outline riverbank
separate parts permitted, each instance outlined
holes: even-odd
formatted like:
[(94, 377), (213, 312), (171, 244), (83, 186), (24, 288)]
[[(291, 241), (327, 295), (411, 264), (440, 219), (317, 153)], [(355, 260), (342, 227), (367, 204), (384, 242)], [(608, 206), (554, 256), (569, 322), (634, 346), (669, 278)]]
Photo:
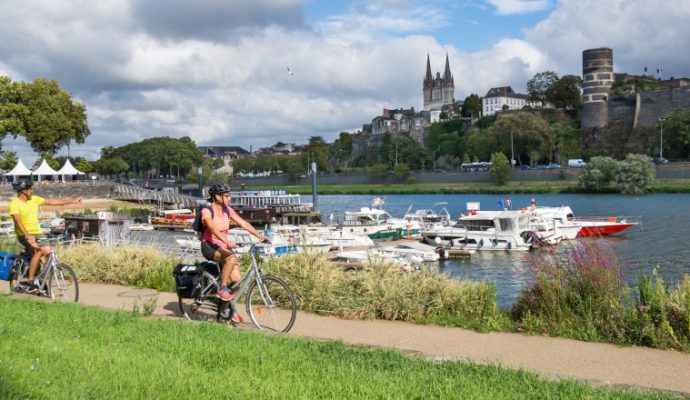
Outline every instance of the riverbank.
[[(355, 194), (374, 195), (397, 194), (590, 194), (577, 186), (577, 180), (568, 180), (528, 181), (509, 181), (505, 185), (499, 186), (492, 182), (483, 181), (475, 182), (401, 183), (371, 184), (317, 184), (318, 193), (325, 195), (344, 195)], [(690, 179), (661, 179), (648, 187), (648, 193), (690, 193)], [(279, 187), (291, 193), (298, 193), (306, 195), (313, 193), (310, 185), (285, 185)], [(247, 186), (248, 189), (270, 190), (277, 188), (274, 186)]]

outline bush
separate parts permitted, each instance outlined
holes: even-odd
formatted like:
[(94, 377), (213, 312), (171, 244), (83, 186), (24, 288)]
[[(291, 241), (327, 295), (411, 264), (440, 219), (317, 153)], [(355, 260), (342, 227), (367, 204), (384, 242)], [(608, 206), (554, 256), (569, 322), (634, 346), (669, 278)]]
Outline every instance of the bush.
[(638, 154), (628, 154), (625, 159), (619, 163), (615, 176), (615, 180), (622, 194), (641, 194), (645, 193), (648, 186), (654, 182), (655, 176), (655, 168), (651, 158), (649, 156)]
[(492, 154), (490, 172), (493, 178), (499, 186), (505, 184), (509, 176), (511, 167), (510, 163), (506, 157), (502, 152)]
[(578, 185), (583, 189), (590, 191), (604, 191), (610, 188), (615, 181), (615, 179), (618, 169), (618, 162), (610, 157), (592, 157), (583, 169), (578, 179), (579, 179)]
[(613, 250), (593, 240), (584, 240), (571, 245), (560, 252), (555, 248), (549, 248), (530, 259), (531, 271), (535, 281), (534, 286), (522, 293), (513, 309), (513, 315), (519, 322), (526, 318), (538, 318), (549, 333), (587, 340), (595, 340), (620, 341), (623, 334), (623, 318), (622, 299), (625, 291), (620, 264)]

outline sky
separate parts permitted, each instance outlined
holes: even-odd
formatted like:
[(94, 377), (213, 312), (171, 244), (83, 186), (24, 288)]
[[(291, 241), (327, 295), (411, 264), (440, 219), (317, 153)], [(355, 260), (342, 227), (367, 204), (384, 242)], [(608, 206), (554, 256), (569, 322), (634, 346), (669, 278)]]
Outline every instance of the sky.
[[(299, 0), (4, 0), (0, 21), (0, 74), (16, 81), (31, 81), (38, 77), (54, 79), (79, 102), (85, 104), (91, 134), (82, 145), (73, 144), (57, 154), (98, 159), (102, 146), (120, 146), (154, 136), (190, 137), (199, 145), (239, 146), (255, 150), (280, 141), (301, 144), (316, 135), (331, 143), (343, 131), (356, 131), (387, 108), (422, 108), (422, 84), (428, 53), (433, 73), (442, 72), (447, 54), (454, 77), (456, 98), (461, 100), (473, 93), (483, 96), (492, 87), (510, 85), (517, 92), (526, 93), (526, 82), (536, 73), (548, 70), (564, 75), (581, 75), (582, 50), (606, 46), (614, 50), (614, 71), (637, 74), (662, 68), (662, 78), (690, 76), (690, 0), (377, 0), (367, 1)], [(23, 139), (5, 138), (1, 150), (16, 151), (29, 167), (38, 157)]]

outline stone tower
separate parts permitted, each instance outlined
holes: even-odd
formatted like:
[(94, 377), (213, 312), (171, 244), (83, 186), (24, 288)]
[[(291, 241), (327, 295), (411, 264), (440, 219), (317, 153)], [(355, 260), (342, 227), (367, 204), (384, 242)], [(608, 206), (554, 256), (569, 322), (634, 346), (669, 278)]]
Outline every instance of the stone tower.
[(438, 71), (434, 79), (431, 71), (429, 55), (427, 55), (427, 63), (426, 72), (423, 84), (424, 111), (432, 111), (441, 110), (442, 106), (446, 104), (452, 104), (454, 101), (454, 82), (453, 77), (450, 71), (448, 55), (446, 55), (445, 69), (442, 77)]
[(600, 128), (606, 126), (608, 122), (608, 103), (610, 94), (610, 90), (614, 80), (613, 67), (613, 56), (612, 49), (608, 48), (597, 48), (583, 51), (583, 104), (581, 125), (582, 129)]

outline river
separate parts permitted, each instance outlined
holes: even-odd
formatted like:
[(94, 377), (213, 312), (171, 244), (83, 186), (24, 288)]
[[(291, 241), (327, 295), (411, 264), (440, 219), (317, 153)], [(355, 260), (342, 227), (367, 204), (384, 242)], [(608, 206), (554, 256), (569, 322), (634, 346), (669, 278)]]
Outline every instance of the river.
[[(400, 217), (411, 206), (412, 210), (427, 208), (438, 202), (447, 202), (449, 211), (454, 218), (465, 209), (467, 201), (480, 202), (482, 210), (496, 210), (498, 200), (511, 199), (514, 208), (526, 207), (533, 196), (541, 206), (569, 205), (577, 217), (594, 216), (640, 216), (643, 223), (638, 227), (633, 227), (618, 235), (599, 239), (614, 249), (621, 261), (626, 282), (634, 286), (641, 272), (650, 276), (655, 266), (668, 285), (676, 285), (686, 273), (690, 273), (690, 194), (658, 194), (639, 196), (605, 195), (514, 195), (510, 196), (486, 195), (435, 195), (392, 195), (380, 196), (386, 201), (386, 207), (393, 216)], [(479, 252), (469, 257), (440, 263), (439, 271), (456, 278), (476, 280), (487, 279), (495, 283), (498, 290), (498, 305), (505, 306), (512, 304), (520, 293), (529, 283), (526, 253), (494, 252)], [(371, 205), (374, 195), (323, 195), (318, 197), (318, 206), (326, 222), (331, 212), (336, 216), (346, 210), (352, 210)], [(304, 196), (304, 200), (310, 201), (312, 196)]]

